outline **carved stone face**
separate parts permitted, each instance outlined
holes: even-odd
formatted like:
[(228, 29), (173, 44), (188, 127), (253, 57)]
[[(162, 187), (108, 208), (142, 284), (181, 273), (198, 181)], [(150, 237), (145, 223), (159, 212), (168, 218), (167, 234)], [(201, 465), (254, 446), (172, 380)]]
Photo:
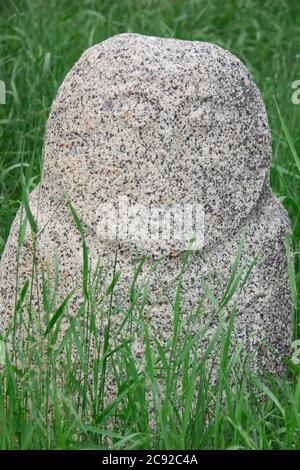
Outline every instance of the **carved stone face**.
[(127, 34), (114, 37), (88, 50), (70, 72), (61, 87), (49, 120), (45, 150), (44, 183), (58, 184), (58, 190), (69, 189), (78, 210), (87, 224), (94, 227), (97, 222), (97, 206), (108, 202), (116, 204), (123, 195), (133, 202), (149, 207), (154, 205), (168, 208), (173, 205), (202, 205), (204, 212), (204, 244), (210, 245), (222, 237), (236, 232), (257, 203), (267, 176), (271, 155), (270, 137), (264, 107), (259, 93), (248, 72), (238, 59), (219, 47), (209, 43), (183, 41)]

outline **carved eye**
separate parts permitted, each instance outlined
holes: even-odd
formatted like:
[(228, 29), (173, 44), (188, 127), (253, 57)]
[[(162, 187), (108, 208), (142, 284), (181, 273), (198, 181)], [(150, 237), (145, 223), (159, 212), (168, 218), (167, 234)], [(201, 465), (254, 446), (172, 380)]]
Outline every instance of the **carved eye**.
[(191, 112), (189, 115), (189, 119), (192, 125), (193, 124), (194, 124), (198, 126), (203, 126), (207, 125), (211, 122), (213, 118), (213, 114), (211, 106), (208, 104), (204, 104)]
[(212, 104), (213, 98), (215, 98), (211, 95), (209, 95), (198, 98), (197, 103), (193, 105), (190, 113), (189, 118), (192, 124), (193, 122), (198, 125), (205, 125), (209, 123), (211, 121), (213, 113), (214, 108)]

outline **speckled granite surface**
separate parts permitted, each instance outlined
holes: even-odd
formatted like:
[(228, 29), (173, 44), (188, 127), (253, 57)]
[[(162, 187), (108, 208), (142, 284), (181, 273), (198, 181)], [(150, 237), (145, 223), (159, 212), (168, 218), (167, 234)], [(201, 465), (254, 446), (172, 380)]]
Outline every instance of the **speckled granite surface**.
[[(126, 196), (133, 202), (149, 206), (201, 204), (204, 210), (204, 248), (192, 251), (182, 283), (182, 322), (186, 325), (203, 292), (205, 280), (219, 300), (224, 292), (242, 229), (248, 226), (243, 256), (246, 268), (258, 252), (258, 261), (237, 301), (238, 309), (235, 324), (237, 341), (245, 342), (254, 368), (261, 365), (271, 371), (282, 372), (282, 356), (288, 356), (292, 327), (292, 311), (285, 256), (284, 240), (288, 225), (286, 213), (271, 192), (269, 185), (269, 170), (271, 159), (271, 138), (262, 98), (247, 70), (235, 56), (213, 44), (142, 36), (135, 34), (121, 34), (87, 50), (66, 77), (53, 104), (46, 131), (42, 182), (31, 195), (30, 203), (41, 230), (37, 245), (38, 270), (45, 269), (53, 276), (55, 255), (59, 256), (59, 283), (57, 297), (57, 305), (74, 286), (81, 283), (82, 249), (80, 236), (72, 220), (66, 201), (70, 200), (84, 222), (91, 261), (95, 262), (99, 257), (108, 279), (112, 272), (116, 243), (98, 235), (99, 206), (106, 203), (117, 204), (120, 196)], [(169, 299), (174, 299), (176, 277), (182, 264), (183, 250), (175, 251), (172, 239), (161, 248), (159, 243), (142, 239), (135, 242), (123, 240), (119, 244), (117, 269), (123, 272), (115, 292), (126, 304), (135, 266), (133, 259), (136, 250), (148, 254), (140, 277), (147, 277), (156, 260), (163, 255), (155, 276), (151, 277), (149, 299), (145, 312), (155, 332), (166, 340), (172, 333), (172, 310)], [(14, 223), (1, 261), (0, 276), (0, 330), (5, 331), (12, 317), (15, 287), (19, 212)], [(32, 260), (31, 235), (28, 227), (19, 268), (19, 285), (31, 277)], [(81, 301), (80, 288), (70, 301), (69, 312), (74, 313)], [(137, 357), (143, 356), (143, 344), (137, 336), (135, 350)], [(203, 319), (195, 318), (188, 327), (197, 332)], [(41, 289), (39, 277), (34, 289), (36, 302)], [(121, 324), (123, 315), (114, 315), (113, 322)], [(207, 301), (207, 315), (213, 310)]]

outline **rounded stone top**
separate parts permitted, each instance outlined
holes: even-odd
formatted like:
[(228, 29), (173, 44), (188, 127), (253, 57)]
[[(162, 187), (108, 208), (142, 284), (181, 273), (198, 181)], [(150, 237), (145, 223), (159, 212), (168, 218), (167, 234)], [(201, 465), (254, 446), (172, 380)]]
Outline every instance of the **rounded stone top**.
[(271, 156), (271, 139), (262, 98), (246, 67), (231, 53), (211, 43), (151, 37), (128, 33), (115, 36), (85, 51), (66, 77), (53, 104), (47, 127), (44, 154), (43, 186), (47, 188), (67, 189), (84, 221), (93, 227), (97, 206), (106, 202), (116, 203), (122, 195), (146, 206), (157, 205), (164, 206), (196, 204), (204, 208), (204, 244), (212, 244), (225, 237), (230, 237), (245, 221), (257, 202), (267, 179)]

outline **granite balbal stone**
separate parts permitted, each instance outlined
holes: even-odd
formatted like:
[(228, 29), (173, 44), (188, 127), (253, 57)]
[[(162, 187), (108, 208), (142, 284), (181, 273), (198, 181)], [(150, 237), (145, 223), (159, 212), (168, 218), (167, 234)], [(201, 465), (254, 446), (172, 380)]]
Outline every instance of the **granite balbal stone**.
[[(41, 184), (30, 194), (30, 206), (39, 228), (36, 244), (37, 275), (32, 276), (32, 233), (28, 222), (24, 243), (18, 258), (18, 234), (21, 212), (17, 214), (1, 261), (0, 278), (0, 330), (5, 333), (13, 318), (17, 271), (19, 293), (26, 279), (33, 283), (31, 308), (37, 310), (42, 297), (41, 276), (43, 270), (54, 284), (56, 259), (58, 259), (57, 307), (74, 287), (79, 287), (69, 301), (67, 315), (75, 315), (82, 301), (82, 240), (70, 214), (69, 200), (83, 223), (92, 271), (99, 260), (103, 270), (103, 285), (108, 285), (112, 277), (115, 255), (117, 249), (117, 270), (122, 273), (115, 289), (114, 303), (128, 303), (138, 253), (146, 256), (136, 285), (149, 278), (149, 294), (144, 310), (152, 332), (165, 344), (172, 334), (173, 316), (172, 304), (187, 245), (172, 236), (161, 239), (150, 236), (148, 221), (144, 223), (149, 208), (158, 207), (162, 211), (169, 208), (202, 207), (204, 221), (195, 226), (195, 235), (202, 241), (192, 250), (182, 278), (181, 307), (182, 332), (189, 330), (193, 335), (214, 313), (208, 289), (219, 303), (227, 287), (233, 261), (244, 232), (245, 238), (240, 265), (244, 264), (245, 273), (256, 256), (256, 262), (242, 290), (230, 299), (229, 306), (237, 305), (233, 342), (246, 348), (254, 369), (263, 368), (280, 373), (289, 351), (292, 327), (292, 310), (285, 253), (285, 237), (289, 226), (286, 213), (270, 190), (269, 173), (271, 158), (271, 139), (264, 105), (260, 94), (245, 66), (231, 53), (211, 43), (142, 36), (137, 34), (120, 34), (86, 50), (67, 75), (53, 104), (46, 130)], [(136, 237), (122, 236), (115, 238), (111, 227), (119, 223), (112, 215), (122, 198), (142, 213), (142, 223), (133, 225)], [(121, 327), (126, 309), (119, 308), (112, 317), (114, 336), (112, 340), (119, 344), (126, 329)], [(144, 349), (144, 339), (137, 333), (134, 339), (134, 354), (142, 360)], [(204, 297), (201, 316), (196, 314), (199, 299)], [(68, 326), (68, 316), (63, 318), (63, 328)], [(27, 293), (22, 311), (26, 316)], [(103, 334), (102, 327), (98, 325), (100, 339)]]

